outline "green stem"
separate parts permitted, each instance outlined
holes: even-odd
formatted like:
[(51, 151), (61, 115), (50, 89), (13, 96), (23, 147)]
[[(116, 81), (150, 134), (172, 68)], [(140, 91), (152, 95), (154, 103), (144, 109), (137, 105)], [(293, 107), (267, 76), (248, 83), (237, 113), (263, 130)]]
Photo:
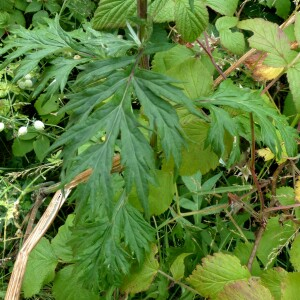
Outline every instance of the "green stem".
[(183, 283), (177, 280), (176, 280), (172, 277), (166, 273), (160, 270), (158, 270), (158, 274), (159, 273), (170, 280), (184, 288), (195, 294), (198, 294), (199, 296), (199, 292)]
[[(147, 15), (147, 0), (137, 0), (137, 15), (140, 20), (141, 24), (138, 25), (138, 36), (142, 44), (143, 44), (144, 41), (146, 37), (146, 33)], [(143, 55), (141, 58), (140, 62), (140, 66), (145, 69), (149, 69), (150, 68), (149, 63), (149, 58), (147, 55)]]

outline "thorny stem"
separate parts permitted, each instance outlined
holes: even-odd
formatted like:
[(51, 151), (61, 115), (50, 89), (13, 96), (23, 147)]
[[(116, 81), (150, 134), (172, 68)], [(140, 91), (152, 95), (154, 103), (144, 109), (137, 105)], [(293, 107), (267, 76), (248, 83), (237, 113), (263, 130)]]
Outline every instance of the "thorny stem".
[(264, 207), (264, 199), (259, 181), (258, 182), (257, 176), (255, 172), (255, 141), (254, 122), (253, 115), (254, 114), (250, 113), (251, 135), (251, 162), (250, 169), (253, 179), (255, 185), (257, 189), (261, 206), (261, 211), (263, 211)]
[(225, 79), (227, 78), (226, 76), (221, 69), (216, 63), (212, 55), (207, 36), (205, 33), (205, 37), (206, 45), (202, 44), (199, 39), (196, 40), (197, 42), (204, 51), (206, 52), (214, 66), (221, 76)]
[(279, 175), (286, 164), (286, 162), (282, 162), (284, 163), (279, 164), (277, 168), (273, 174), (272, 178), (272, 182), (271, 189), (272, 196), (275, 196), (276, 195), (276, 191), (277, 181)]
[(254, 245), (250, 256), (248, 261), (247, 266), (248, 270), (251, 272), (254, 259), (256, 255), (257, 250), (261, 239), (266, 227), (266, 223), (263, 223), (260, 227), (256, 237)]
[[(142, 23), (139, 25), (138, 26), (138, 36), (141, 42), (143, 43), (144, 38), (145, 40), (146, 32), (147, 12), (147, 0), (137, 0), (137, 15), (139, 19), (140, 19)], [(141, 58), (140, 62), (140, 66), (145, 69), (149, 69), (150, 68), (149, 63), (149, 58), (147, 55), (143, 55)]]

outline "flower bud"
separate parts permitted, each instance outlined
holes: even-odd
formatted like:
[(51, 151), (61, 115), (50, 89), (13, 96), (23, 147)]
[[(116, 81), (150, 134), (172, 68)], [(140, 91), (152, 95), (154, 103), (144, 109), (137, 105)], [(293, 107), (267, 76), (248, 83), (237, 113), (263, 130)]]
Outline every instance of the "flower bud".
[(0, 132), (4, 130), (5, 126), (6, 125), (2, 122), (0, 122)]
[(41, 121), (38, 120), (34, 122), (33, 125), (36, 130), (41, 130), (39, 131), (44, 130), (45, 125), (43, 125), (45, 124)]
[(26, 135), (28, 130), (26, 126), (21, 126), (18, 131), (18, 136), (21, 136)]
[(26, 88), (30, 88), (34, 85), (33, 84), (32, 80), (28, 79), (26, 79), (25, 82), (25, 86)]

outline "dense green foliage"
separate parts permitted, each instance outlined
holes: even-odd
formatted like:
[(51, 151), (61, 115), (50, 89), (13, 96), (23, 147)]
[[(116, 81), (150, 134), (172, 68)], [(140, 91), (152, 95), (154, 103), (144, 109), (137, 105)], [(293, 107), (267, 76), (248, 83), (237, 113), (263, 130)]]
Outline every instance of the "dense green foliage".
[[(299, 68), (300, 19), (298, 1), (180, 0), (120, 0), (33, 1), (11, 0), (0, 4), (1, 63), (0, 68), (0, 138), (2, 145), (0, 156), (0, 228), (2, 232), (2, 274), (0, 297), (4, 295), (15, 256), (24, 239), (26, 219), (41, 187), (61, 181), (63, 186), (85, 170), (92, 169), (92, 173), (86, 182), (77, 186), (47, 236), (42, 238), (30, 256), (22, 288), (24, 298), (53, 299), (242, 299), (251, 292), (253, 299), (295, 299), (299, 277), (299, 217), (300, 185), (296, 180), (298, 152), (297, 141), (300, 109)], [(239, 66), (236, 61), (252, 48), (258, 50)], [(122, 167), (117, 172), (112, 172), (114, 158), (120, 154)], [(234, 65), (229, 75), (223, 72)], [(41, 207), (49, 203), (50, 195)]]

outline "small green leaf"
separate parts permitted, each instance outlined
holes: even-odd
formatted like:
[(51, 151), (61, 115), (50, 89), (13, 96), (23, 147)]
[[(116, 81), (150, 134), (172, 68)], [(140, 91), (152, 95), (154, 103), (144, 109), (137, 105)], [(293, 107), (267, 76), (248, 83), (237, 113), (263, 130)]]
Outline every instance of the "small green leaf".
[(293, 266), (296, 271), (300, 271), (300, 235), (297, 235), (297, 236), (294, 240), (292, 244), (292, 246), (290, 252), (290, 260)]
[(50, 146), (50, 142), (48, 138), (46, 136), (42, 135), (40, 135), (33, 143), (33, 148), (36, 155), (40, 162), (42, 162), (45, 157)]
[(279, 216), (273, 217), (268, 220), (267, 226), (265, 231), (259, 244), (257, 252), (257, 256), (262, 263), (265, 267), (270, 266), (281, 250), (287, 242), (293, 236), (294, 232), (293, 224), (291, 221), (285, 222), (282, 226), (279, 222)]
[(271, 269), (264, 271), (264, 272), (261, 276), (261, 280), (262, 284), (270, 290), (275, 300), (282, 300), (281, 296), (282, 292), (281, 284), (284, 280), (288, 273), (283, 269), (279, 267)]
[[(148, 198), (150, 215), (159, 215), (166, 211), (169, 207), (173, 199), (174, 192), (173, 173), (161, 170), (155, 170), (155, 180), (156, 180), (155, 184), (149, 184), (149, 196)], [(138, 199), (135, 189), (133, 189), (129, 196), (129, 202), (135, 207), (142, 211), (143, 211), (142, 207)]]
[(196, 269), (187, 279), (188, 283), (192, 285), (202, 296), (207, 297), (214, 298), (219, 292), (223, 290), (224, 286), (230, 283), (232, 283), (238, 280), (243, 280), (247, 281), (251, 275), (247, 268), (244, 266), (242, 266), (238, 258), (234, 256), (226, 254), (220, 253), (215, 253), (214, 256), (208, 256), (202, 259), (202, 265), (198, 265)]
[(40, 11), (42, 7), (42, 3), (37, 1), (38, 0), (32, 0), (34, 1), (30, 2), (25, 11), (25, 13), (35, 12)]
[(182, 63), (186, 60), (194, 57), (194, 52), (190, 49), (182, 45), (179, 44), (169, 50), (161, 52), (156, 53), (154, 57), (152, 69), (154, 71), (160, 73), (165, 74), (173, 68)]
[(281, 205), (290, 205), (295, 204), (295, 193), (293, 188), (289, 187), (281, 187), (277, 189), (276, 190), (276, 200), (278, 200), (279, 201)]
[(276, 0), (275, 2), (272, 0), (272, 2), (275, 6), (276, 10), (276, 14), (282, 18), (285, 19), (289, 16), (290, 11), (291, 7), (291, 1), (281, 0)]
[[(213, 84), (213, 77), (201, 61), (201, 59), (192, 57), (188, 58), (179, 64), (177, 63), (172, 69), (168, 70), (166, 74), (173, 78), (178, 79), (181, 83), (177, 85), (182, 88), (186, 94), (190, 99), (194, 100), (202, 96), (205, 96), (211, 93), (212, 88)], [(198, 71), (201, 70), (201, 72)]]
[(67, 218), (64, 225), (61, 226), (58, 230), (58, 232), (55, 237), (51, 240), (51, 244), (54, 252), (58, 258), (62, 260), (64, 262), (71, 262), (74, 260), (71, 246), (68, 244), (72, 236), (72, 233), (70, 229), (73, 225), (73, 221), (75, 216), (74, 214), (70, 214)]
[(220, 18), (216, 21), (216, 27), (220, 34), (220, 40), (222, 45), (230, 51), (235, 54), (241, 54), (244, 52), (245, 48), (245, 42), (243, 34), (239, 32), (233, 32), (229, 29), (235, 27), (238, 23), (238, 18), (236, 17), (229, 17), (225, 16)]
[(22, 287), (24, 294), (26, 298), (30, 297), (38, 293), (43, 286), (53, 280), (55, 275), (55, 269), (58, 263), (58, 259), (53, 251), (49, 241), (43, 237), (36, 246), (30, 254), (27, 265)]
[(235, 54), (240, 55), (244, 53), (245, 49), (245, 44), (244, 35), (240, 32), (232, 32), (232, 31), (228, 29), (229, 30), (224, 30), (220, 31), (220, 40), (222, 45), (231, 52)]
[(40, 25), (46, 25), (47, 23), (45, 19), (47, 19), (49, 18), (49, 14), (48, 12), (44, 10), (41, 10), (37, 12), (33, 15), (32, 20), (32, 24), (34, 27), (38, 27)]
[(95, 12), (93, 20), (93, 27), (97, 30), (109, 29), (122, 27), (126, 27), (126, 21), (135, 15), (136, 11), (136, 0), (102, 0), (99, 4), (98, 8)]
[[(249, 258), (253, 249), (253, 243), (245, 243), (239, 242), (234, 250), (233, 254), (240, 259), (242, 265), (247, 265), (248, 261)], [(252, 275), (254, 276), (258, 276), (260, 275), (262, 271), (261, 272), (260, 266), (256, 257), (255, 257), (253, 261), (251, 272)]]
[(193, 253), (182, 253), (176, 257), (172, 264), (170, 268), (170, 272), (171, 272), (173, 277), (175, 280), (179, 280), (183, 278), (184, 277), (185, 267), (184, 261), (186, 257), (192, 254)]
[(170, 22), (175, 20), (174, 13), (175, 15), (175, 1), (171, 0), (155, 0), (154, 2), (153, 0), (149, 7), (149, 15), (152, 16), (154, 22), (159, 23)]
[(7, 27), (9, 23), (10, 17), (9, 13), (8, 13), (5, 11), (1, 12), (0, 13), (0, 28), (5, 28)]
[(207, 138), (209, 129), (209, 125), (193, 115), (190, 115), (186, 117), (181, 119), (181, 123), (185, 134), (186, 135), (187, 147), (183, 149), (182, 154), (182, 162), (179, 171), (180, 175), (189, 176), (194, 174), (199, 171), (203, 174), (207, 173), (209, 170), (214, 169), (219, 165), (219, 158), (213, 151), (211, 146), (205, 148), (205, 142)]
[(208, 12), (203, 2), (197, 1), (194, 5), (194, 9), (193, 12), (188, 2), (184, 0), (176, 0), (175, 5), (175, 20), (178, 31), (181, 35), (183, 40), (188, 42), (192, 42), (196, 40), (206, 28), (208, 24)]
[(223, 15), (229, 16), (233, 16), (237, 8), (239, 0), (207, 0), (207, 5), (214, 10), (219, 13)]
[(124, 278), (123, 282), (120, 288), (122, 292), (135, 294), (144, 291), (148, 290), (153, 280), (156, 275), (159, 268), (159, 263), (155, 257), (157, 252), (157, 246), (152, 246), (151, 252), (146, 256), (145, 260), (141, 266), (134, 266), (131, 270), (130, 274)]
[(240, 299), (247, 300), (273, 300), (273, 298), (271, 292), (265, 287), (256, 279), (252, 278), (247, 281), (241, 280), (239, 280), (233, 283), (227, 284), (221, 292), (217, 295), (216, 299), (219, 300), (242, 300)]
[(45, 115), (49, 114), (53, 112), (57, 112), (59, 107), (59, 99), (58, 95), (54, 95), (48, 99), (45, 94), (42, 94), (37, 100), (34, 105), (34, 106), (37, 111), (39, 115)]
[(33, 150), (33, 144), (34, 140), (21, 140), (20, 138), (15, 138), (12, 147), (14, 157), (15, 156), (23, 157), (21, 156), (24, 156), (29, 152)]
[(60, 270), (55, 277), (52, 289), (53, 294), (56, 300), (88, 300), (86, 299), (93, 300), (100, 300), (100, 297), (94, 292), (84, 288), (81, 281), (78, 277), (74, 269), (74, 265), (69, 265)]

